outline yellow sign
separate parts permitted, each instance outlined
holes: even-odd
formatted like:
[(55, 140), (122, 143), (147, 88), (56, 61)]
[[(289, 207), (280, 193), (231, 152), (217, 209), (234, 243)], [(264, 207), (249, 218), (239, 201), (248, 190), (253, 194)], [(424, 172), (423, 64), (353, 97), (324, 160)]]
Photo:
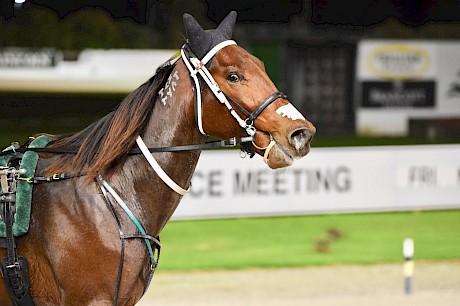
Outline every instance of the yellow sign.
[(431, 63), (430, 57), (427, 51), (422, 48), (403, 44), (388, 44), (376, 48), (376, 49), (370, 52), (366, 60), (367, 68), (375, 75), (381, 78), (391, 80), (402, 80), (417, 79), (423, 77), (427, 72), (430, 67)]

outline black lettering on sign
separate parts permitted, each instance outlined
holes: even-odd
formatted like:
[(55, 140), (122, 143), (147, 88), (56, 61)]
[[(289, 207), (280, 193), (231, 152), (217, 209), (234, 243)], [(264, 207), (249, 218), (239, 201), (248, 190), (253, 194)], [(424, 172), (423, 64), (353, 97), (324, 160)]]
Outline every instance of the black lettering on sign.
[(284, 171), (275, 171), (274, 174), (274, 193), (278, 195), (283, 195), (288, 193), (287, 187), (286, 184), (286, 180), (285, 176), (286, 172)]
[(338, 167), (335, 171), (335, 186), (338, 192), (345, 192), (350, 190), (351, 188), (351, 172), (349, 168), (344, 166), (340, 166), (342, 167)]
[(258, 171), (256, 175), (257, 177), (257, 193), (260, 195), (267, 195), (269, 192), (270, 187), (268, 184), (268, 178), (269, 176), (266, 171)]
[(301, 176), (303, 171), (300, 169), (296, 169), (292, 171), (292, 172), (294, 176), (294, 192), (297, 194), (301, 192), (301, 185), (300, 180), (301, 182)]
[(190, 190), (190, 195), (194, 197), (202, 197), (205, 191), (205, 187), (203, 183), (204, 179), (204, 175), (203, 173), (199, 171), (195, 171), (195, 172), (193, 175), (192, 187)]
[(222, 189), (221, 191), (222, 183), (222, 171), (216, 170), (209, 172), (209, 195), (213, 197), (217, 197), (222, 196)]
[(193, 176), (192, 188), (190, 192), (191, 196), (196, 197), (210, 196), (213, 197), (219, 197), (223, 195), (222, 186), (222, 171), (218, 170), (214, 170), (207, 173), (203, 173), (199, 171), (196, 171)]
[(330, 192), (339, 192), (341, 193), (349, 191), (352, 187), (352, 180), (351, 169), (345, 166), (339, 166), (335, 168), (315, 169), (304, 169), (268, 171), (267, 170), (251, 171), (235, 171), (233, 178), (233, 194), (240, 195), (282, 195), (307, 193)]
[(349, 168), (344, 166), (340, 166), (336, 168), (316, 169), (306, 171), (307, 181), (306, 188), (307, 192), (334, 191), (345, 192), (351, 189), (351, 172)]
[(414, 166), (409, 168), (408, 173), (408, 185), (411, 187), (437, 187), (437, 173), (435, 167), (425, 166)]
[(233, 191), (234, 194), (243, 194), (250, 193), (254, 191), (255, 180), (253, 179), (254, 175), (250, 172), (240, 173), (242, 172), (235, 172), (234, 178)]

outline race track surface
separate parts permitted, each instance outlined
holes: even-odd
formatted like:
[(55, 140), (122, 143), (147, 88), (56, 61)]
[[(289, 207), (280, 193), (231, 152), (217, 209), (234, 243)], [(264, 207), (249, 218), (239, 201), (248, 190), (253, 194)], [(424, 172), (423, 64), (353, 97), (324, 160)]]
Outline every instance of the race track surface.
[(336, 266), (274, 269), (254, 269), (231, 271), (210, 271), (176, 272), (157, 271), (150, 288), (137, 306), (160, 305), (174, 306), (185, 305), (209, 305), (218, 306), (237, 305), (264, 306), (268, 305), (349, 306), (399, 306), (456, 306), (460, 305), (460, 261), (449, 262), (415, 262), (415, 272), (413, 280), (413, 293), (409, 295), (404, 294), (404, 281), (402, 264), (389, 264), (362, 266)]

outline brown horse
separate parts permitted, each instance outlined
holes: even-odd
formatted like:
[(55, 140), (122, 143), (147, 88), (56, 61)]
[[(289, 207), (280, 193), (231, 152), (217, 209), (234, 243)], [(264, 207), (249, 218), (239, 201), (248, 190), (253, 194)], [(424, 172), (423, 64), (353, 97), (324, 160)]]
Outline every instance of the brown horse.
[[(230, 40), (237, 13), (231, 12), (215, 30), (203, 30), (190, 15), (183, 15), (188, 40), (182, 50), (181, 58), (159, 68), (156, 75), (126, 97), (116, 110), (76, 134), (55, 136), (48, 147), (56, 149), (76, 149), (76, 154), (41, 153), (36, 175), (46, 176), (55, 173), (71, 173), (72, 178), (34, 185), (29, 233), (17, 239), (17, 253), (29, 260), (30, 290), (35, 305), (134, 305), (142, 296), (153, 264), (145, 241), (159, 234), (179, 204), (184, 190), (188, 190), (201, 150), (192, 150), (146, 154), (152, 156), (162, 170), (152, 170), (151, 162), (142, 154), (138, 154), (143, 141), (148, 146), (156, 147), (204, 144), (207, 134), (222, 139), (246, 136), (253, 137), (246, 150), (262, 155), (271, 169), (288, 166), (308, 153), (310, 141), (315, 132), (314, 126), (301, 115), (276, 88), (265, 72), (263, 63)], [(12, 305), (4, 283), (0, 281), (0, 305)], [(117, 200), (116, 195), (125, 203), (147, 234), (143, 233)], [(2, 248), (0, 256), (4, 257), (6, 253)], [(180, 189), (174, 192), (175, 184)], [(166, 177), (157, 171), (167, 173)]]

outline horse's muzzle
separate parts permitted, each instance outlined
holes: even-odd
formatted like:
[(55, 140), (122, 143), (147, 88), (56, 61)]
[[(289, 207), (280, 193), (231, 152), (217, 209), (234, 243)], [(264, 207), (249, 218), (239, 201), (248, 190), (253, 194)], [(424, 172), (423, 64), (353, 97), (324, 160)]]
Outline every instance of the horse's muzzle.
[(295, 157), (299, 158), (304, 156), (309, 153), (310, 147), (310, 143), (316, 131), (316, 129), (305, 128), (301, 128), (296, 130), (291, 133), (289, 137), (289, 141), (290, 145), (294, 148), (297, 156)]

